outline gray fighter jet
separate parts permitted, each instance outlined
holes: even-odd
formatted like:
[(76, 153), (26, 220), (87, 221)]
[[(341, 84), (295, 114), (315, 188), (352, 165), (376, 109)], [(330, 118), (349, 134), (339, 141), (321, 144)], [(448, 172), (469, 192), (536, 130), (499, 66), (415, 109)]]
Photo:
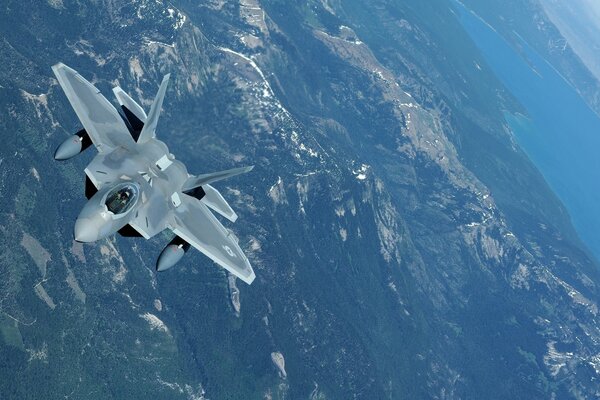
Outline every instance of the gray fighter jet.
[(237, 218), (236, 214), (218, 191), (211, 184), (219, 180), (250, 171), (252, 167), (238, 168), (225, 171), (195, 176), (188, 174), (186, 167), (171, 154), (165, 144), (156, 138), (155, 132), (170, 75), (164, 77), (148, 115), (138, 104), (119, 87), (112, 89), (120, 106), (120, 112), (103, 96), (97, 88), (68, 66), (60, 63), (51, 67), (84, 128), (63, 142), (56, 150), (55, 159), (66, 160), (80, 153), (93, 144), (99, 152), (85, 170), (87, 202), (75, 222), (74, 237), (78, 242), (93, 242), (118, 232), (125, 236), (141, 236), (148, 239), (168, 228), (176, 235), (160, 254), (156, 266), (157, 271), (164, 271), (177, 263), (192, 245), (234, 275), (249, 284), (255, 279), (255, 275), (234, 234), (223, 226), (212, 213), (211, 209), (234, 223)]

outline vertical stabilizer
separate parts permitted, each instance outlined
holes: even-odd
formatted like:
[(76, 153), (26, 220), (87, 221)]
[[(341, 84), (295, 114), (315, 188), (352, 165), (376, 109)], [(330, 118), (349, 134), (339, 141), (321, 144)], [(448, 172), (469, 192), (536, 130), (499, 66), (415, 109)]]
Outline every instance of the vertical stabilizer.
[(167, 89), (170, 74), (166, 74), (163, 79), (157, 94), (153, 103), (143, 128), (138, 139), (138, 143), (142, 143), (151, 139), (155, 137), (155, 132), (160, 114), (164, 97)]
[(204, 203), (210, 208), (232, 222), (236, 221), (238, 216), (222, 196), (219, 191), (214, 188), (210, 185), (205, 185), (202, 187), (206, 195), (200, 200)]
[(228, 170), (212, 173), (189, 177), (183, 186), (183, 192), (188, 191), (201, 186), (205, 185), (240, 174), (246, 173), (252, 170), (254, 166), (247, 167), (236, 168)]
[(147, 116), (145, 112), (141, 106), (136, 102), (124, 91), (119, 87), (114, 87), (113, 92), (118, 101), (120, 106), (128, 109), (141, 123), (145, 123)]

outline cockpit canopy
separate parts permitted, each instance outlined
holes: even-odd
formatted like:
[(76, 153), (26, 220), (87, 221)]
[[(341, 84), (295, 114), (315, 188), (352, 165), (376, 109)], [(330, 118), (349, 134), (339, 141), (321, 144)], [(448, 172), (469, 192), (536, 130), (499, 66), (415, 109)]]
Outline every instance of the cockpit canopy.
[(129, 182), (125, 182), (117, 185), (112, 189), (110, 191), (107, 195), (105, 203), (108, 211), (116, 215), (123, 214), (130, 210), (137, 202), (139, 195), (139, 189), (137, 185)]

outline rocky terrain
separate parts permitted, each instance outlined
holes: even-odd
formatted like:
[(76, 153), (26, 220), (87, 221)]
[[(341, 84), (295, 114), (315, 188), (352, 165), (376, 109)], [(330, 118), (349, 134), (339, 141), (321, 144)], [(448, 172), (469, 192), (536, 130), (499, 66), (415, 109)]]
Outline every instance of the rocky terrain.
[[(594, 398), (599, 392), (598, 266), (572, 229), (568, 214), (512, 138), (502, 115), (505, 110), (517, 112), (522, 108), (501, 85), (461, 27), (449, 1), (309, 1), (305, 3), (248, 0), (207, 2), (138, 0), (18, 2), (9, 0), (0, 11), (0, 47), (4, 62), (0, 70), (0, 135), (0, 232), (0, 393), (2, 398), (167, 398), (200, 399)], [(157, 133), (193, 174), (255, 163), (253, 174), (218, 184), (241, 218), (232, 227), (254, 266), (257, 278), (251, 287), (237, 282), (199, 253), (191, 251), (177, 268), (156, 276), (154, 261), (171, 237), (166, 233), (149, 240), (116, 237), (85, 246), (72, 241), (72, 223), (83, 205), (84, 166), (93, 158), (93, 149), (64, 164), (52, 160), (54, 146), (81, 128), (49, 68), (59, 60), (76, 69), (108, 96), (117, 83), (148, 108), (163, 74), (173, 73)]]

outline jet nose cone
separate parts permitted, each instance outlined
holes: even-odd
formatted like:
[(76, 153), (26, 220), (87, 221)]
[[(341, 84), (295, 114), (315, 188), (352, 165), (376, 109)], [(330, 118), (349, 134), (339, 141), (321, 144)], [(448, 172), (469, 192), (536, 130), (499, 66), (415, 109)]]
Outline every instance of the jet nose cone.
[(98, 239), (98, 233), (94, 226), (92, 222), (86, 219), (78, 219), (75, 224), (74, 233), (74, 237), (77, 242), (92, 242)]

